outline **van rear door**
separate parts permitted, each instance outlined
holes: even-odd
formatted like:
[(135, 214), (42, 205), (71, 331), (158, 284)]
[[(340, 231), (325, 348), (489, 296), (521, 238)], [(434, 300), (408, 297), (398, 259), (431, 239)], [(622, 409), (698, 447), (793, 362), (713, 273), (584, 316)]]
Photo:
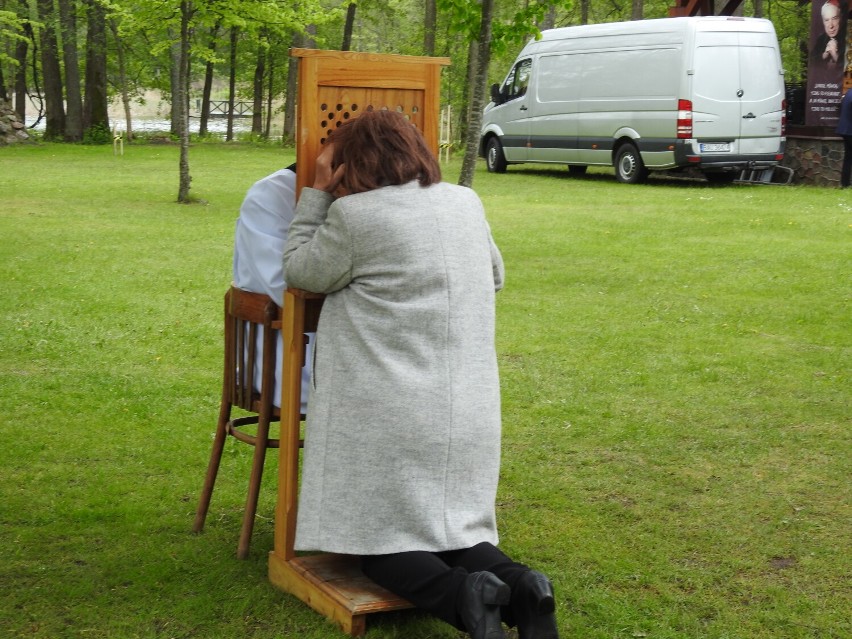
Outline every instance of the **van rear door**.
[(695, 149), (702, 156), (711, 155), (713, 160), (724, 160), (724, 156), (775, 153), (780, 152), (783, 87), (779, 55), (773, 34), (765, 32), (741, 32), (697, 31), (693, 71), (693, 134), (699, 148)]

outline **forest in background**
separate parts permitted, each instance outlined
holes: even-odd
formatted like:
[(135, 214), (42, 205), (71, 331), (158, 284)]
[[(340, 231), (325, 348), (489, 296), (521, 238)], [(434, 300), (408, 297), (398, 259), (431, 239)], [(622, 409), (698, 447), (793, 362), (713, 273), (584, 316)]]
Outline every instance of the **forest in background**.
[[(21, 119), (42, 120), (45, 140), (105, 142), (114, 123), (132, 135), (130, 113), (149, 89), (161, 92), (171, 106), (172, 133), (178, 136), (181, 104), (200, 104), (200, 135), (206, 135), (210, 100), (251, 103), (252, 134), (268, 138), (271, 119), (284, 109), (284, 142), (292, 141), (295, 73), (288, 49), (298, 47), (449, 57), (452, 63), (443, 73), (442, 104), (451, 106), (458, 119), (454, 130), (462, 137), (473, 97), (468, 89), (479, 85), (474, 78), (484, 16), (490, 21), (490, 38), (485, 83), (500, 82), (523, 44), (540, 29), (582, 24), (665, 17), (674, 0), (562, 0), (553, 3), (534, 0), (377, 0), (184, 0), (0, 0), (0, 98), (14, 103)], [(778, 33), (788, 83), (800, 83), (805, 73), (810, 3), (793, 0), (745, 0), (737, 13), (771, 19)], [(110, 102), (122, 105), (126, 122), (110, 123), (107, 112)], [(232, 127), (229, 123), (226, 139), (232, 139)]]
[[(133, 138), (132, 110), (147, 90), (159, 90), (168, 100), (170, 132), (180, 143), (178, 202), (191, 202), (189, 161), (190, 103), (200, 104), (198, 136), (207, 137), (214, 83), (225, 86), (227, 122), (225, 140), (231, 141), (237, 101), (251, 103), (251, 135), (269, 139), (273, 114), (283, 109), (282, 143), (293, 143), (295, 126), (296, 61), (287, 54), (292, 47), (448, 57), (452, 63), (442, 76), (442, 105), (450, 106), (454, 115), (452, 145), (464, 152), (459, 184), (471, 186), (477, 155), (479, 126), (489, 83), (501, 80), (521, 46), (543, 29), (573, 25), (666, 17), (675, 0), (285, 0), (0, 0), (0, 100), (13, 102), (20, 122), (27, 122), (27, 109), (37, 110), (36, 124), (42, 123), (44, 141), (106, 143), (113, 139), (108, 112), (110, 101), (119, 101), (124, 112), (123, 125), (116, 126), (129, 141)], [(779, 38), (788, 83), (800, 84), (806, 69), (810, 6), (806, 0), (743, 0), (735, 14), (771, 18)]]

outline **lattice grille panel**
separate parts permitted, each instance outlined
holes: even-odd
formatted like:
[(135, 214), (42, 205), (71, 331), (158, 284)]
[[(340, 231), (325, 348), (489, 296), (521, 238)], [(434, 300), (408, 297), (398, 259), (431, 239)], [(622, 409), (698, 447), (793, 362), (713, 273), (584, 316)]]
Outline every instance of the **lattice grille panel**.
[(311, 49), (291, 49), (291, 56), (299, 58), (299, 85), (297, 101), (297, 195), (304, 186), (314, 183), (315, 159), (328, 136), (337, 126), (371, 109), (388, 109), (402, 113), (422, 132), (429, 148), (437, 155), (438, 147), (440, 68), (450, 63), (448, 58), (419, 57), (355, 52), (328, 51)]
[(319, 116), (318, 120), (320, 140), (321, 145), (330, 133), (344, 122), (370, 110), (393, 110), (401, 113), (423, 132), (424, 92), (419, 90), (354, 88), (349, 87), (319, 86)]

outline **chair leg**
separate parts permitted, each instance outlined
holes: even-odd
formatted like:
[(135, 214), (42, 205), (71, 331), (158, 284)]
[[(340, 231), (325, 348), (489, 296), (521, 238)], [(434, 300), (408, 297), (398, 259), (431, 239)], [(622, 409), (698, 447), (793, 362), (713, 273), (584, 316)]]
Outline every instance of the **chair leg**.
[(270, 424), (269, 419), (261, 416), (258, 421), (258, 426), (247, 498), (242, 526), (238, 546), (237, 557), (242, 560), (248, 557), (250, 544), (259, 497), (267, 447)]
[(192, 529), (195, 534), (203, 529), (210, 503), (227, 435), (227, 424), (230, 418), (231, 404), (227, 400), (223, 399), (220, 406), (220, 412), (214, 439), (212, 451)]

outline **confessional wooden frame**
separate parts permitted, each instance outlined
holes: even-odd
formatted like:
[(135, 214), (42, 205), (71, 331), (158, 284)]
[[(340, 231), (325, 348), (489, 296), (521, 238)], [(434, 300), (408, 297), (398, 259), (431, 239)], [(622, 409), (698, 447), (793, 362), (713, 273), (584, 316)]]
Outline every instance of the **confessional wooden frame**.
[[(305, 359), (305, 333), (315, 330), (324, 296), (289, 288), (284, 294), (282, 328), (284, 338), (279, 459), (278, 496), (275, 513), (274, 548), (269, 557), (269, 578), (273, 585), (297, 597), (339, 625), (343, 631), (353, 636), (363, 636), (368, 614), (410, 608), (409, 603), (381, 588), (362, 575), (356, 557), (323, 553), (297, 555), (294, 549), (299, 479), (300, 439), (301, 370)], [(339, 123), (371, 109), (391, 109), (401, 112), (419, 128), (436, 157), (438, 152), (440, 81), (441, 67), (449, 64), (449, 59), (302, 49), (291, 49), (291, 56), (299, 59), (297, 111), (297, 193), (313, 183), (315, 159), (326, 136)]]
[(440, 74), (442, 66), (449, 65), (449, 58), (441, 58), (304, 49), (291, 49), (290, 55), (299, 59), (297, 109), (297, 195), (302, 187), (312, 185), (314, 174), (314, 162), (328, 133), (342, 122), (370, 109), (390, 109), (402, 113), (418, 127), (436, 156), (439, 150), (440, 106)]

